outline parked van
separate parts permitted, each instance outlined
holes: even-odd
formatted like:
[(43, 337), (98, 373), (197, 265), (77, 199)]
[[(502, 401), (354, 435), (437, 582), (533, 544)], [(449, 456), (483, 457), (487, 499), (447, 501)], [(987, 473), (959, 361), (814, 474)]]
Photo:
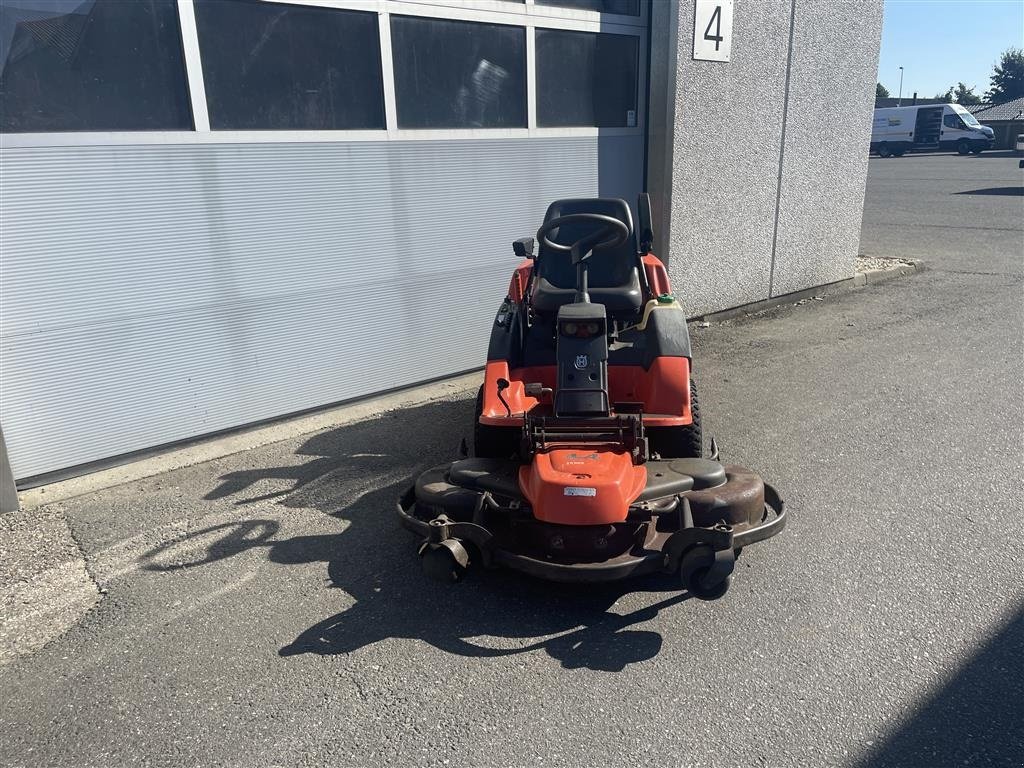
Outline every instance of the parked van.
[(932, 104), (875, 109), (870, 146), (870, 151), (875, 152), (881, 157), (900, 156), (907, 151), (956, 151), (963, 156), (971, 152), (978, 154), (993, 147), (993, 130), (989, 127), (980, 125), (971, 113), (958, 104)]

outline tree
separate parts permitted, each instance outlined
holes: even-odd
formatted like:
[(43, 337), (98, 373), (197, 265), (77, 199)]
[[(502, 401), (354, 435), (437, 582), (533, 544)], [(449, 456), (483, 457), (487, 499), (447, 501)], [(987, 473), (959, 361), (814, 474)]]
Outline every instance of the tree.
[(890, 97), (890, 93), (887, 88), (879, 82), (876, 85), (876, 98), (886, 98)]
[(1011, 48), (1003, 52), (998, 63), (994, 65), (993, 72), (990, 79), (991, 87), (985, 96), (987, 100), (996, 103), (1008, 101), (1024, 96), (1024, 49), (1016, 48)]
[(954, 96), (956, 103), (965, 106), (977, 105), (982, 103), (982, 99), (974, 91), (974, 87), (967, 87), (963, 82), (959, 82), (954, 90)]
[(935, 99), (945, 103), (952, 103), (954, 99), (954, 90), (951, 86), (947, 91), (943, 93), (939, 93), (935, 95)]

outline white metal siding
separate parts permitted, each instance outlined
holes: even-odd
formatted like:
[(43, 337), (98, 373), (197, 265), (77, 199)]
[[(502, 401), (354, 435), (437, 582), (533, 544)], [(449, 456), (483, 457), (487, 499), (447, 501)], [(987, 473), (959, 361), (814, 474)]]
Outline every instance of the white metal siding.
[(603, 194), (634, 198), (642, 183), (642, 139), (634, 136), (416, 141), (87, 146), (4, 149), (0, 154), (0, 414), (15, 476), (23, 478), (416, 382), (482, 365), (489, 325), (515, 262), (509, 242), (536, 231), (547, 203), (554, 198)]

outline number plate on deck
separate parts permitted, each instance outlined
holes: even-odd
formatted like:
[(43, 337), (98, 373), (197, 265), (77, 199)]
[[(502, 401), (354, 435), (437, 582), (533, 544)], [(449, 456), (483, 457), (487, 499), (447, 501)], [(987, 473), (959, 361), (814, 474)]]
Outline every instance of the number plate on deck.
[(564, 487), (564, 496), (574, 496), (595, 497), (597, 494), (597, 489), (592, 487), (571, 487)]

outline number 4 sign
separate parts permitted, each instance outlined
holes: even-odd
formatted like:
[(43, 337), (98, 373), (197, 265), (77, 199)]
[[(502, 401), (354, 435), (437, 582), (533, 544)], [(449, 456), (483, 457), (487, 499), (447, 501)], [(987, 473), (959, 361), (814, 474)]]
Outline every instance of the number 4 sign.
[(733, 8), (733, 0), (695, 0), (695, 13), (693, 59), (729, 62), (730, 58)]

